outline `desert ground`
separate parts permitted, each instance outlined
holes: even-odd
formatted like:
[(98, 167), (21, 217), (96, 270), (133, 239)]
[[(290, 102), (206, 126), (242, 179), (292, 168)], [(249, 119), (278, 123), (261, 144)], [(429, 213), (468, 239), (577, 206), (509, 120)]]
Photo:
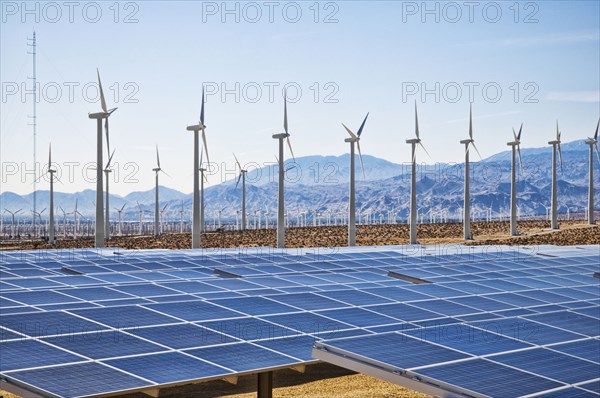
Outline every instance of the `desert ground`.
[[(393, 384), (327, 364), (307, 366), (305, 374), (285, 369), (274, 373), (274, 397), (281, 398), (299, 397), (310, 398), (418, 398), (427, 396)], [(590, 226), (582, 221), (561, 221), (559, 231), (551, 231), (549, 221), (525, 221), (519, 223), (520, 237), (508, 237), (509, 222), (477, 222), (472, 224), (473, 240), (465, 243), (471, 245), (527, 245), (550, 244), (559, 245), (600, 244), (600, 225)], [(218, 381), (161, 390), (161, 397), (249, 398), (256, 396), (256, 376), (240, 377), (236, 386), (222, 381)], [(202, 246), (208, 248), (252, 247), (274, 246), (276, 242), (275, 229), (215, 232), (203, 234)], [(346, 242), (346, 227), (342, 226), (291, 228), (286, 232), (286, 246), (291, 248), (344, 246)], [(113, 237), (106, 246), (130, 249), (168, 248), (173, 249), (190, 248), (192, 237), (188, 234), (167, 234), (156, 237), (143, 236)], [(408, 225), (358, 225), (357, 230), (357, 244), (363, 246), (408, 244)], [(428, 245), (464, 243), (461, 223), (422, 224), (418, 228), (419, 243)], [(41, 241), (23, 241), (19, 242), (3, 241), (0, 250), (47, 249), (52, 247)], [(58, 240), (55, 248), (70, 248), (93, 247), (93, 240), (88, 238), (73, 240)], [(142, 398), (148, 395), (130, 394), (121, 398)], [(8, 398), (18, 398), (14, 395), (0, 391), (0, 396)]]
[[(591, 226), (582, 221), (560, 221), (560, 229), (556, 231), (550, 230), (550, 223), (546, 221), (524, 221), (519, 223), (520, 237), (509, 237), (509, 222), (476, 222), (471, 225), (474, 240), (465, 242), (462, 236), (462, 223), (453, 223), (422, 224), (418, 226), (418, 235), (419, 243), (424, 245), (447, 244), (492, 245), (532, 245), (545, 244), (564, 245), (587, 244), (600, 244), (600, 225)], [(322, 226), (314, 227), (290, 228), (286, 230), (286, 247), (292, 248), (313, 247), (332, 247), (345, 246), (347, 241), (347, 226)], [(259, 247), (273, 247), (276, 243), (276, 229), (259, 229), (257, 230), (211, 232), (202, 235), (202, 247), (209, 248)], [(191, 247), (191, 234), (166, 234), (158, 236), (136, 236), (112, 237), (107, 243), (107, 247), (119, 247), (123, 249), (155, 249), (159, 248), (178, 249), (186, 249)], [(408, 244), (409, 229), (407, 224), (357, 225), (357, 246), (396, 245)], [(51, 246), (41, 240), (1, 241), (0, 250), (12, 250), (93, 247), (94, 242), (92, 238), (83, 238), (62, 240), (59, 236), (56, 245)]]

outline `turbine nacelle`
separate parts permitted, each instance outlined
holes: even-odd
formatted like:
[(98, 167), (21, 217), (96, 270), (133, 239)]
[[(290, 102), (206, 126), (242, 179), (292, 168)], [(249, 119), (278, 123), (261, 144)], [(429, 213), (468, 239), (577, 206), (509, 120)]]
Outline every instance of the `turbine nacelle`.
[(195, 132), (200, 131), (204, 129), (206, 129), (206, 125), (203, 125), (202, 123), (198, 123), (200, 124), (188, 126), (186, 129), (188, 130), (186, 131), (193, 131)]
[(280, 133), (278, 134), (273, 134), (272, 137), (274, 139), (285, 139), (289, 137), (291, 135), (287, 133)]

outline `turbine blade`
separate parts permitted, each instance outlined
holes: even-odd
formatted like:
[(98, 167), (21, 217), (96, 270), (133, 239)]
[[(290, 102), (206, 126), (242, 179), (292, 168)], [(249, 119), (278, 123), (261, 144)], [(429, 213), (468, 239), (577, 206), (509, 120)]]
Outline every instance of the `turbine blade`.
[(51, 164), (51, 142), (49, 145), (49, 154), (48, 167), (50, 170)]
[(423, 144), (420, 141), (419, 144), (428, 156), (428, 157), (432, 157), (430, 155)]
[(560, 140), (560, 135), (558, 123), (558, 119), (556, 122), (556, 139), (559, 140)]
[(201, 148), (200, 155), (200, 160), (199, 164), (200, 168), (202, 168), (203, 160), (204, 148)]
[(523, 122), (520, 127), (519, 132), (517, 138), (518, 141), (520, 142), (522, 130), (523, 124)]
[(366, 176), (365, 174), (363, 160), (360, 145), (360, 141), (357, 141), (357, 148), (359, 153), (359, 157), (361, 165), (361, 167), (363, 175), (363, 179), (366, 180)]
[(600, 125), (600, 118), (598, 121), (596, 130), (594, 136), (594, 140), (597, 140), (598, 138), (599, 129)]
[(470, 109), (469, 126), (469, 133), (470, 139), (473, 139), (472, 121), (472, 104), (470, 104)]
[(476, 151), (480, 159), (482, 158), (481, 155), (478, 150), (474, 142), (471, 143), (473, 147)]
[(558, 148), (560, 164), (561, 170), (561, 175), (563, 172), (563, 164), (562, 155), (561, 146), (559, 142), (558, 144)]
[(369, 115), (369, 113), (368, 112), (364, 119), (357, 133), (357, 136), (360, 137), (361, 135), (366, 122)]
[(104, 113), (108, 113), (106, 103), (102, 86), (101, 82), (98, 67), (97, 69), (97, 73), (99, 88), (101, 104), (101, 107), (104, 112)]
[(295, 162), (295, 158), (292, 148), (291, 143), (289, 135), (286, 139), (286, 141), (288, 145), (289, 149), (293, 159), (294, 159), (294, 163)]
[(342, 123), (343, 126), (351, 137), (351, 138), (356, 139), (358, 138), (346, 125)]
[(520, 171), (521, 171), (523, 167), (521, 153), (520, 146), (520, 142), (518, 145), (517, 143), (518, 154), (520, 167)]
[(162, 169), (160, 169), (160, 173), (161, 172), (167, 176), (167, 177), (171, 178), (171, 176), (166, 172)]
[(156, 152), (157, 164), (157, 168), (160, 169), (161, 169), (160, 162), (158, 147), (156, 144)]
[(600, 153), (598, 148), (598, 144), (597, 141), (594, 145), (595, 150), (597, 158), (598, 158), (599, 164), (600, 162)]
[(110, 150), (109, 133), (109, 121), (107, 116), (105, 119), (105, 123), (104, 125), (106, 138), (107, 146), (107, 154), (110, 154)]
[(204, 126), (204, 113), (205, 99), (204, 86), (202, 86), (202, 103), (201, 108), (200, 121), (203, 126)]
[(209, 156), (208, 152), (206, 139), (205, 130), (204, 126), (203, 125), (202, 132), (202, 138), (204, 149), (206, 153), (207, 157), (207, 163), (210, 163)]
[(288, 127), (287, 108), (287, 93), (285, 89), (284, 90), (284, 131), (288, 134)]
[(468, 153), (470, 149), (471, 143), (468, 143), (466, 147), (465, 154), (466, 154)]
[(107, 163), (105, 169), (109, 169), (110, 165), (111, 165), (112, 159), (114, 155), (115, 151), (115, 149), (113, 149), (112, 153), (110, 155)]
[(233, 155), (237, 164), (240, 169), (241, 171), (242, 169), (242, 167), (238, 159), (235, 154), (234, 152)]
[(418, 122), (417, 104), (416, 99), (415, 102), (415, 130), (416, 138), (419, 139), (420, 139), (420, 134)]
[(514, 127), (512, 130), (515, 143), (516, 142), (518, 142), (519, 141), (516, 133), (514, 129)]
[(242, 177), (242, 173), (240, 173), (237, 180), (235, 188), (236, 190)]
[(124, 207), (125, 209), (126, 204), (123, 204), (123, 205), (120, 210), (123, 211)]

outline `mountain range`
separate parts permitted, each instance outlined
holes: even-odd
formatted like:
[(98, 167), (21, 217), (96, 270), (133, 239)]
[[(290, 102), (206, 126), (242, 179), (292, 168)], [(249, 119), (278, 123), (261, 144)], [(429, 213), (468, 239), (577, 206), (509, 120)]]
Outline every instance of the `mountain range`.
[[(311, 156), (286, 160), (286, 207), (294, 217), (298, 212), (309, 211), (341, 213), (346, 212), (348, 199), (349, 153), (339, 156)], [(357, 209), (378, 214), (385, 214), (393, 209), (401, 219), (407, 218), (410, 190), (410, 164), (398, 164), (364, 154), (364, 176), (357, 156), (356, 183)], [(463, 199), (464, 164), (419, 164), (418, 171), (418, 204), (422, 214), (432, 209), (438, 213), (444, 208), (452, 218), (460, 212)], [(471, 194), (473, 211), (482, 213), (491, 209), (494, 215), (508, 213), (510, 194), (510, 151), (503, 151), (487, 158), (471, 163)], [(518, 205), (522, 215), (543, 215), (550, 204), (551, 178), (551, 147), (522, 149), (523, 166), (518, 175)], [(563, 173), (558, 172), (559, 212), (582, 212), (587, 205), (589, 146), (582, 140), (562, 144)], [(247, 212), (252, 213), (255, 208), (275, 214), (277, 203), (277, 168), (273, 165), (249, 170), (246, 180)], [(230, 179), (205, 189), (206, 222), (211, 220), (216, 211), (222, 210), (222, 217), (232, 219), (241, 207), (241, 190), (230, 174)], [(154, 208), (154, 189), (146, 191), (131, 192), (125, 196), (110, 195), (110, 208), (119, 208), (124, 205), (123, 220), (139, 220), (138, 203), (145, 212), (152, 213)], [(95, 190), (85, 190), (77, 193), (55, 193), (56, 216), (62, 218), (61, 206), (67, 213), (72, 212), (77, 200), (79, 212), (89, 219), (94, 217)], [(192, 195), (162, 186), (160, 190), (161, 208), (166, 205), (165, 219), (179, 220), (182, 205), (186, 221), (190, 218)], [(0, 207), (11, 210), (24, 209), (20, 217), (31, 218), (33, 193), (22, 195), (4, 191), (0, 196)], [(48, 190), (38, 190), (37, 195), (38, 209), (48, 207), (49, 195)], [(596, 203), (600, 202), (600, 166), (595, 159)], [(9, 213), (3, 212), (4, 221), (8, 221)], [(111, 210), (111, 217), (117, 218), (116, 210)]]

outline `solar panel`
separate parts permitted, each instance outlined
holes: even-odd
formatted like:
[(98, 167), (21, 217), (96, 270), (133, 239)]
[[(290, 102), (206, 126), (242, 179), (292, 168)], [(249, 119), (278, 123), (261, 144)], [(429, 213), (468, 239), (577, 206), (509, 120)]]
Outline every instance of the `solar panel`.
[[(546, 247), (542, 250), (555, 257), (543, 257), (513, 248), (487, 255), (483, 248), (469, 248), (466, 254), (428, 254), (427, 250), (408, 253), (401, 247), (390, 250), (363, 247), (345, 249), (340, 253), (298, 255), (264, 253), (259, 249), (215, 253), (187, 250), (122, 251), (113, 249), (56, 251), (49, 259), (32, 252), (0, 252), (0, 334), (11, 355), (0, 359), (0, 372), (5, 380), (36, 391), (44, 390), (60, 397), (128, 392), (181, 382), (200, 381), (315, 362), (311, 355), (312, 345), (344, 352), (349, 368), (356, 350), (376, 363), (394, 367), (394, 374), (417, 389), (421, 379), (458, 391), (469, 390), (456, 379), (445, 381), (423, 373), (473, 361), (475, 356), (502, 371), (509, 370), (533, 386), (541, 379), (558, 385), (537, 384), (539, 391), (585, 392), (597, 390), (589, 365), (596, 366), (600, 289), (592, 271), (598, 268), (594, 248), (571, 251)], [(534, 365), (525, 354), (543, 349), (544, 360), (568, 357), (580, 370), (575, 388), (560, 378), (575, 377), (548, 366), (543, 370), (553, 375), (521, 368)], [(425, 278), (435, 283), (419, 285), (388, 277), (389, 270)], [(37, 349), (48, 354), (44, 360), (19, 358)], [(501, 380), (492, 380), (488, 392), (500, 391), (505, 386)], [(242, 276), (238, 278), (223, 278), (213, 272), (217, 269)], [(97, 381), (96, 377), (115, 379), (114, 385)], [(493, 358), (518, 361), (510, 366)], [(69, 381), (72, 385), (59, 384), (53, 378)], [(404, 342), (397, 347), (392, 343), (399, 337)], [(16, 342), (25, 342), (19, 352)], [(344, 343), (344, 348), (329, 346)]]

